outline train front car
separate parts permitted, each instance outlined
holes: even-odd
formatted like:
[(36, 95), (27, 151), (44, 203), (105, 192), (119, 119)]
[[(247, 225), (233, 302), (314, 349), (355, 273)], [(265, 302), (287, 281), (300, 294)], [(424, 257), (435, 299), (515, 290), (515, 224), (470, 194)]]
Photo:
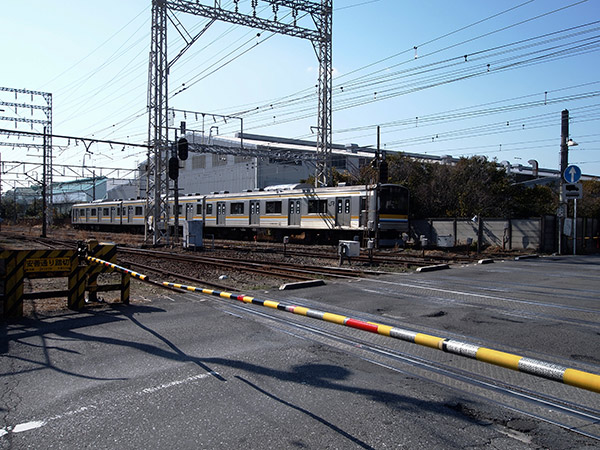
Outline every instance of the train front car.
[(408, 233), (409, 229), (408, 217), (409, 213), (409, 194), (408, 189), (400, 185), (388, 184), (383, 184), (377, 187), (377, 205), (378, 217), (376, 218), (378, 239), (378, 243), (380, 247), (385, 247), (400, 246), (404, 245), (403, 233)]

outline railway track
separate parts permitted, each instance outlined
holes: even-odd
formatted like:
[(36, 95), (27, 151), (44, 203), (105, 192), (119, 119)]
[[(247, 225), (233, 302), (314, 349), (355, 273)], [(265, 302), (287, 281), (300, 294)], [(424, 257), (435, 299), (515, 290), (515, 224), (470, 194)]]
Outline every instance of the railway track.
[[(457, 256), (450, 257), (435, 255), (417, 256), (397, 254), (392, 256), (381, 251), (375, 251), (372, 257), (363, 254), (357, 257), (352, 258), (352, 262), (359, 262), (364, 264), (385, 265), (393, 265), (408, 268), (417, 267), (421, 267), (433, 264), (442, 263), (472, 262), (477, 258), (474, 256)], [(284, 253), (283, 247), (279, 244), (275, 244), (271, 246), (235, 244), (214, 244), (215, 249), (235, 251), (244, 251), (254, 253)], [(333, 248), (330, 250), (309, 250), (297, 246), (285, 249), (285, 254), (292, 256), (316, 258), (334, 260), (338, 260), (337, 249)], [(310, 249), (310, 246), (303, 246)]]
[[(578, 402), (570, 399), (568, 393), (572, 388), (556, 390), (554, 382), (532, 380), (501, 368), (492, 368), (482, 363), (458, 360), (428, 349), (421, 349), (409, 344), (318, 321), (308, 321), (274, 310), (212, 300), (215, 306), (233, 315), (247, 317), (270, 326), (280, 331), (333, 347), (347, 354), (384, 367), (403, 375), (439, 385), (444, 389), (453, 389), (459, 398), (475, 398), (485, 405), (492, 403), (505, 409), (511, 414), (515, 412), (558, 426), (600, 442), (600, 410), (593, 394)], [(467, 406), (457, 404), (456, 408), (467, 414), (472, 413)], [(381, 318), (359, 313), (367, 320), (381, 320)], [(338, 313), (356, 315), (356, 311), (334, 311)], [(374, 393), (376, 389), (364, 388), (365, 392), (370, 390)], [(302, 304), (301, 306), (311, 307), (315, 304)], [(445, 330), (438, 330), (438, 334), (443, 334)]]
[[(197, 270), (199, 265), (207, 265), (211, 267), (226, 270), (232, 269), (263, 276), (285, 280), (302, 281), (314, 280), (316, 278), (330, 278), (349, 279), (387, 274), (387, 272), (359, 269), (353, 269), (302, 264), (295, 264), (281, 261), (273, 262), (259, 262), (255, 260), (235, 258), (210, 256), (201, 256), (188, 253), (171, 252), (151, 249), (143, 249), (124, 247), (119, 247), (119, 263), (130, 268), (155, 274), (175, 280), (181, 280), (226, 290), (234, 290), (229, 286), (209, 280), (189, 275), (190, 270)], [(31, 241), (48, 248), (68, 247), (73, 248), (77, 245), (71, 241), (42, 238), (35, 238)], [(168, 261), (181, 265), (181, 270), (170, 270), (164, 267), (140, 262), (138, 256), (162, 262)]]
[(123, 254), (150, 256), (155, 258), (164, 259), (185, 263), (194, 263), (209, 264), (215, 266), (229, 269), (234, 268), (264, 275), (278, 276), (300, 280), (305, 280), (314, 279), (315, 276), (324, 276), (336, 278), (355, 278), (388, 274), (384, 272), (370, 270), (315, 266), (302, 265), (282, 262), (257, 262), (254, 260), (243, 260), (239, 258), (233, 258), (205, 256), (200, 256), (185, 254), (186, 255), (154, 250), (144, 249), (120, 248), (118, 249)]
[[(472, 263), (482, 256), (475, 254), (465, 255), (461, 254), (443, 255), (435, 254), (430, 251), (425, 251), (420, 255), (399, 253), (382, 250), (375, 250), (371, 258), (364, 254), (351, 258), (350, 264), (354, 264), (389, 267), (393, 270), (396, 267), (411, 269), (435, 264)], [(333, 247), (324, 248), (305, 245), (290, 245), (284, 250), (282, 244), (276, 243), (232, 241), (220, 241), (214, 242), (206, 239), (206, 248), (208, 254), (212, 250), (236, 252), (246, 252), (250, 254), (284, 254), (288, 257), (318, 258), (323, 260), (338, 261), (337, 249)], [(15, 239), (39, 242), (42, 246), (51, 241), (63, 243), (70, 246), (74, 240), (82, 239), (81, 233), (76, 233), (66, 229), (61, 234), (61, 238), (42, 238), (27, 236), (23, 233), (11, 233)], [(127, 238), (127, 244), (119, 244), (119, 249), (132, 248), (127, 245), (143, 246), (143, 239), (136, 239), (133, 234), (131, 239)], [(104, 233), (88, 233), (90, 238), (95, 235), (101, 240), (113, 241), (114, 234)], [(496, 258), (514, 257), (515, 253), (505, 253), (499, 252), (489, 256)]]

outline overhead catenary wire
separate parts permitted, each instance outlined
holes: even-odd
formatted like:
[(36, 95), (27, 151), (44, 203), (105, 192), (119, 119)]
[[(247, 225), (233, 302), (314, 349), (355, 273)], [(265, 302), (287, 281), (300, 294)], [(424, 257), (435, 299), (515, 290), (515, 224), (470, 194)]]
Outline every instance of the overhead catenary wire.
[[(304, 114), (296, 117), (293, 117), (285, 121), (287, 122), (297, 120), (302, 120), (303, 118), (307, 118), (307, 115), (314, 110), (314, 106), (310, 108), (305, 110)], [(519, 24), (541, 17), (554, 13), (562, 9), (561, 7), (560, 9), (554, 10), (519, 22)], [(315, 94), (311, 94), (304, 97), (305, 101), (311, 101)], [(276, 123), (282, 123), (281, 118), (286, 116), (278, 113), (277, 115), (279, 119)], [(270, 125), (272, 121), (272, 114), (271, 113), (266, 121), (268, 121)], [(274, 109), (278, 105), (269, 105), (270, 109)], [(519, 7), (531, 2), (524, 2), (516, 7)], [(259, 127), (262, 125), (258, 122), (255, 127)], [(247, 122), (247, 126), (251, 126), (251, 122)], [(515, 8), (510, 8), (504, 11), (505, 12)], [(354, 107), (354, 105), (349, 105), (346, 107)], [(486, 19), (476, 22), (477, 23), (481, 22)], [(578, 2), (573, 5), (575, 5), (582, 2)], [(436, 39), (429, 41), (430, 42), (435, 41)], [(495, 17), (496, 15), (489, 17)], [(498, 15), (503, 13), (498, 13)], [(467, 28), (464, 27), (460, 29)]]
[[(487, 65), (483, 63), (477, 66), (471, 65), (437, 75), (405, 82), (386, 89), (378, 89), (378, 95), (376, 99), (373, 98), (373, 91), (369, 90), (362, 94), (351, 96), (353, 91), (345, 90), (343, 94), (334, 91), (334, 111), (346, 109), (406, 94), (452, 82), (460, 81), (465, 79), (489, 74)], [(515, 56), (494, 61), (493, 66), (493, 72), (497, 72), (516, 69), (520, 66), (535, 64), (559, 58), (573, 57), (582, 52), (597, 51), (598, 47), (598, 40), (595, 36), (592, 42), (585, 42), (592, 38), (582, 40), (582, 45), (563, 44), (571, 47), (561, 49), (555, 46), (556, 51), (552, 52), (552, 48), (547, 47), (536, 52), (530, 52)], [(303, 108), (290, 109), (291, 105), (287, 104), (288, 112), (284, 109), (279, 109), (277, 114), (278, 118), (293, 116), (290, 120), (294, 120), (293, 114), (298, 114), (298, 118), (304, 118), (306, 114), (313, 112), (315, 107), (310, 106)], [(413, 71), (401, 77), (408, 80), (412, 77), (426, 73)], [(255, 124), (262, 125), (255, 117), (245, 122), (248, 126)], [(271, 111), (277, 107), (274, 103), (264, 121), (270, 121)], [(300, 104), (305, 103), (311, 99), (306, 97), (296, 103)], [(250, 116), (256, 116), (257, 111), (250, 111)], [(460, 66), (461, 62), (455, 62), (452, 66)], [(346, 98), (342, 101), (335, 98)], [(457, 55), (456, 60), (463, 57)]]

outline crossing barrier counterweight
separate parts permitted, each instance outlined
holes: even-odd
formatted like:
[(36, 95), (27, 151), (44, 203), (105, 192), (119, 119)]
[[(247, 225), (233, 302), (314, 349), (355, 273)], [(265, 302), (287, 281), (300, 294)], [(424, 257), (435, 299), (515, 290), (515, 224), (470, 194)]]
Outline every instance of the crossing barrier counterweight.
[[(495, 350), (448, 338), (444, 338), (373, 322), (369, 322), (333, 313), (326, 312), (270, 300), (265, 300), (242, 294), (237, 294), (170, 282), (160, 282), (163, 286), (235, 300), (245, 303), (258, 305), (341, 325), (397, 339), (460, 356), (469, 358), (528, 374), (580, 388), (600, 394), (600, 375), (571, 368), (557, 364)], [(116, 265), (95, 258), (87, 257), (90, 261), (102, 264), (107, 264), (115, 270), (126, 271), (137, 278), (146, 281), (150, 281), (147, 277)]]

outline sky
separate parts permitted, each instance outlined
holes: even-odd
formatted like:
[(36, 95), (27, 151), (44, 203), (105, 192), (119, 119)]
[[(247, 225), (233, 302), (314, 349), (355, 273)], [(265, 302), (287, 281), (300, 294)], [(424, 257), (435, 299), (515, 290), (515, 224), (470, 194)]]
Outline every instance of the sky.
[[(339, 144), (377, 145), (377, 126), (381, 131), (381, 146), (386, 150), (455, 157), (483, 155), (492, 160), (527, 166), (535, 159), (542, 168), (559, 169), (561, 110), (570, 110), (570, 137), (579, 144), (569, 150), (569, 163), (579, 166), (584, 174), (600, 175), (600, 0), (504, 0), (499, 2), (426, 0), (419, 2), (391, 0), (333, 0), (333, 142)], [(106, 1), (1, 0), (0, 33), (1, 48), (0, 87), (52, 93), (53, 134), (143, 144), (148, 135), (147, 95), (151, 21), (151, 0)], [(240, 120), (225, 120), (215, 115), (242, 117), (244, 132), (289, 138), (316, 139), (310, 128), (317, 126), (317, 99), (318, 61), (311, 42), (217, 21), (173, 64), (169, 76), (169, 107), (190, 112), (175, 114), (174, 123), (185, 120), (188, 128), (229, 137), (240, 131)], [(53, 142), (54, 181), (67, 181), (90, 175), (129, 178), (137, 164), (147, 159), (145, 148), (95, 143), (87, 148), (79, 141), (55, 138)], [(2, 191), (41, 180), (41, 149), (1, 145)], [(208, 23), (207, 19), (177, 12), (176, 19), (192, 37)], [(179, 53), (185, 42), (170, 22), (167, 35), (169, 60)], [(0, 117), (39, 117), (40, 111), (0, 105)], [(0, 119), (0, 129), (42, 132), (41, 126)], [(40, 138), (14, 137), (0, 131), (0, 143), (41, 143)], [(0, 102), (31, 103), (31, 97), (0, 91)], [(261, 0), (256, 11), (260, 17), (273, 18), (272, 6)], [(290, 10), (280, 6), (278, 20), (291, 22)], [(239, 0), (239, 12), (251, 14), (250, 0)], [(310, 18), (298, 15), (298, 25), (313, 28)], [(222, 7), (232, 10), (234, 1), (221, 0)], [(212, 0), (201, 0), (204, 5), (215, 5)]]

